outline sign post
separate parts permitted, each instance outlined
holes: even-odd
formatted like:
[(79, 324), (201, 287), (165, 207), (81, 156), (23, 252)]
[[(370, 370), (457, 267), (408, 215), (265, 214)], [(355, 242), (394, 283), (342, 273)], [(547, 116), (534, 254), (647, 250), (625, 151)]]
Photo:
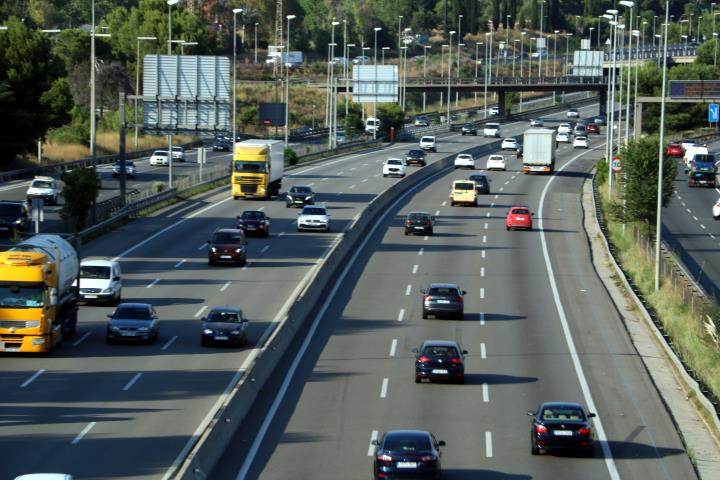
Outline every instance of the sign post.
[(40, 230), (39, 224), (44, 221), (44, 202), (42, 198), (31, 198), (31, 217), (35, 224), (35, 234), (39, 234)]

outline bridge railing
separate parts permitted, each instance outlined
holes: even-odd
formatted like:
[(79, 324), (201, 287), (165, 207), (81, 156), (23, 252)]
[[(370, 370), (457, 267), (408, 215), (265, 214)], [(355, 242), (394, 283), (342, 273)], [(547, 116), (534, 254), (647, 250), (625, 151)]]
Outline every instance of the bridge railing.
[[(565, 84), (587, 84), (591, 85), (604, 84), (608, 83), (607, 77), (601, 76), (575, 76), (571, 75), (555, 76), (548, 77), (544, 75), (540, 81), (537, 76), (530, 77), (517, 75), (515, 76), (500, 76), (492, 78), (488, 85), (495, 85), (499, 84), (514, 85)], [(437, 86), (447, 85), (447, 80), (439, 77), (407, 77), (407, 85), (418, 86), (428, 85)], [(478, 85), (477, 86), (482, 87), (485, 85), (481, 78), (467, 77), (462, 77), (458, 79), (451, 78), (451, 88), (461, 86), (465, 87)]]

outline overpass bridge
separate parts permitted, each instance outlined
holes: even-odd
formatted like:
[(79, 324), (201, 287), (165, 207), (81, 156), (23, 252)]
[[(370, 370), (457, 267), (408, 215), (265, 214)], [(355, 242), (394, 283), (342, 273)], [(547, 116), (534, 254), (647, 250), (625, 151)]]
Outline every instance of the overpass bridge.
[[(654, 47), (646, 47), (638, 49), (633, 48), (632, 52), (627, 48), (616, 51), (616, 66), (624, 66), (632, 64), (643, 63), (649, 61), (661, 62), (663, 58), (664, 52), (662, 48)], [(697, 45), (674, 44), (668, 46), (667, 56), (670, 63), (681, 64), (693, 63), (697, 56)], [(608, 69), (612, 68), (613, 58), (612, 52), (605, 52), (603, 60), (603, 68)]]

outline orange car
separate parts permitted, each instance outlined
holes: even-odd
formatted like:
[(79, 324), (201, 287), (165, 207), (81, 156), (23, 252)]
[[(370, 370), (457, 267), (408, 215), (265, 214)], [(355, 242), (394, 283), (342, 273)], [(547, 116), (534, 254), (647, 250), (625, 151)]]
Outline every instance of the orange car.
[(506, 219), (506, 230), (517, 229), (521, 229), (532, 230), (532, 217), (534, 214), (530, 212), (529, 208), (526, 206), (513, 206), (508, 213)]

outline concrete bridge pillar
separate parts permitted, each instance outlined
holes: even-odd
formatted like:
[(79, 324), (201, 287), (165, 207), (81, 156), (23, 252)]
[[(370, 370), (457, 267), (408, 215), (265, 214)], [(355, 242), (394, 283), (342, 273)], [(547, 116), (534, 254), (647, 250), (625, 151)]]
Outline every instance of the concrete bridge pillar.
[[(497, 98), (499, 111), (499, 115), (501, 118), (505, 117), (506, 113), (505, 109), (506, 93), (504, 90), (498, 90), (497, 93)], [(507, 118), (510, 118), (510, 112), (507, 112)]]
[(599, 93), (598, 97), (599, 101), (599, 114), (602, 115), (607, 115), (607, 103), (608, 95), (606, 90), (601, 90), (597, 93)]

